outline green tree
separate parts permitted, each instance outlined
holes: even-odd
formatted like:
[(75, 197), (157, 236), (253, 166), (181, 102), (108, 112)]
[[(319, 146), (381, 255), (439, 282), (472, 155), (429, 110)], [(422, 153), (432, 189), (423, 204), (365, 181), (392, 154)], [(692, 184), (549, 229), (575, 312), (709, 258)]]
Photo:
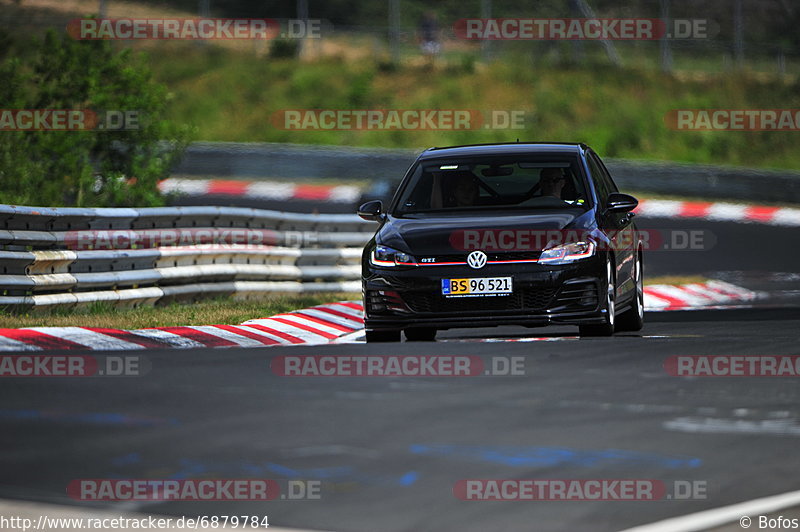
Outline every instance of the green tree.
[(109, 112), (134, 113), (136, 122), (129, 122), (124, 129), (91, 129), (83, 131), (0, 131), (0, 201), (7, 203), (52, 206), (147, 206), (164, 204), (156, 186), (182, 155), (190, 136), (189, 128), (163, 119), (170, 97), (163, 86), (154, 82), (149, 71), (128, 48), (117, 52), (109, 41), (77, 41), (51, 30), (25, 52), (25, 60), (11, 56), (0, 63), (0, 109), (69, 109), (96, 110), (100, 117)]

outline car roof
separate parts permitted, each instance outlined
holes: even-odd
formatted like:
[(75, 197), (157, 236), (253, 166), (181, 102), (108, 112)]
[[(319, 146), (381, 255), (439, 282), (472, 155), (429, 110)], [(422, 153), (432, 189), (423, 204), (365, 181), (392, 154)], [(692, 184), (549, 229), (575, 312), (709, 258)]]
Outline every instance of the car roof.
[(447, 147), (436, 147), (428, 149), (420, 155), (420, 159), (482, 155), (545, 154), (580, 154), (589, 148), (586, 144), (580, 143), (532, 142), (514, 142), (508, 143), (478, 144)]

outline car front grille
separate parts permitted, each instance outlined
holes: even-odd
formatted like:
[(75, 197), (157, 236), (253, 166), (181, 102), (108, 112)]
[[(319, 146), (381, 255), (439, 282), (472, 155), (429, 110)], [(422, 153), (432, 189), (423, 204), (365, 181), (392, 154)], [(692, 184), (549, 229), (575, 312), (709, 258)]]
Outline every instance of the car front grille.
[(446, 298), (440, 294), (429, 292), (401, 292), (400, 296), (406, 304), (413, 312), (424, 313), (460, 313), (492, 311), (533, 311), (546, 309), (556, 290), (549, 288), (543, 289), (524, 289), (505, 296), (479, 297), (456, 297)]

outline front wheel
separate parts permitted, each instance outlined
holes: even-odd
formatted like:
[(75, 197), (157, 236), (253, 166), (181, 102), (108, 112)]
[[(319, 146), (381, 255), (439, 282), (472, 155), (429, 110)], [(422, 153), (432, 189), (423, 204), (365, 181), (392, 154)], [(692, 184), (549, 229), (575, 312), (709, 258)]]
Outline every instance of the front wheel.
[(615, 328), (615, 307), (616, 293), (613, 267), (611, 261), (608, 261), (606, 265), (606, 300), (605, 307), (607, 311), (605, 317), (605, 323), (581, 325), (579, 327), (579, 333), (582, 337), (605, 336), (610, 336), (614, 334)]
[(641, 254), (637, 254), (636, 262), (634, 267), (634, 271), (636, 291), (633, 304), (631, 308), (620, 315), (616, 325), (618, 331), (640, 331), (643, 327), (644, 319), (644, 313), (643, 270)]
[(400, 330), (367, 330), (365, 337), (367, 343), (375, 343), (400, 342)]

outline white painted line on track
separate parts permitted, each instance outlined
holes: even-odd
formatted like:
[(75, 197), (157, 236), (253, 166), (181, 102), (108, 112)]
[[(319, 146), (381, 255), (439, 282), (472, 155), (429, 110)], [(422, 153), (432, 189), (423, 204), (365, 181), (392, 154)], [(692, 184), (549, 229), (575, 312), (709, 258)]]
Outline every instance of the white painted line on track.
[(626, 529), (620, 532), (691, 532), (705, 530), (738, 521), (744, 516), (750, 517), (754, 530), (758, 530), (757, 521), (758, 516), (795, 506), (800, 504), (800, 490), (776, 495), (747, 501), (719, 508), (699, 512)]
[(356, 343), (365, 341), (365, 332), (362, 328), (362, 330), (357, 330), (352, 333), (346, 334), (331, 342), (335, 344), (345, 344)]
[(526, 337), (504, 338), (466, 338), (462, 339), (458, 338), (449, 338), (438, 340), (444, 342), (483, 342), (490, 343), (513, 342), (519, 342), (526, 343), (524, 342), (552, 341), (575, 340), (581, 339), (579, 336), (561, 336), (559, 337)]

